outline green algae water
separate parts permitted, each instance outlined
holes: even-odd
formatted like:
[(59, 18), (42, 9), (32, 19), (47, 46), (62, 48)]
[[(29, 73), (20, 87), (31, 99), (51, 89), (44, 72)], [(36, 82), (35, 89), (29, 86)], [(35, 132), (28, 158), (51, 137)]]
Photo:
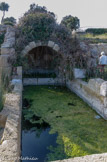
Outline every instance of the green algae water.
[(77, 96), (66, 88), (62, 87), (48, 86), (28, 86), (24, 87), (23, 100), (25, 103), (23, 106), (23, 112), (22, 135), (22, 156), (36, 157), (38, 162), (51, 161), (65, 159), (92, 154), (99, 153), (107, 152), (107, 121), (101, 118), (96, 120), (97, 113), (93, 110)]

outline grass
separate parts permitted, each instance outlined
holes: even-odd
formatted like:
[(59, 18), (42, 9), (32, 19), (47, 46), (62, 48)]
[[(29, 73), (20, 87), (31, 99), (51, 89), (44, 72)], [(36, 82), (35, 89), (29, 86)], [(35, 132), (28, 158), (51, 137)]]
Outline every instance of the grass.
[(86, 38), (99, 39), (107, 39), (107, 33), (103, 34), (95, 35), (88, 33), (84, 34), (86, 35), (82, 35), (80, 36)]
[[(50, 134), (51, 133), (58, 133), (57, 141), (58, 145), (55, 149), (51, 145), (49, 148), (52, 152), (47, 155), (49, 161), (67, 158), (81, 156), (91, 154), (107, 152), (107, 123), (104, 119), (100, 118), (101, 119), (97, 119), (94, 117), (98, 114), (93, 110), (77, 96), (66, 88), (57, 87), (51, 86), (29, 86), (24, 88), (24, 92), (23, 94), (24, 98), (31, 99), (33, 100), (31, 107), (27, 110), (25, 114), (25, 118), (27, 119), (31, 112), (36, 115), (41, 117), (42, 119), (50, 124), (51, 128)], [(72, 103), (70, 104), (67, 103)]]
[(78, 34), (77, 37), (81, 40), (86, 40), (90, 42), (91, 43), (107, 43), (107, 33), (104, 34), (94, 35), (90, 33), (85, 33), (87, 34)]

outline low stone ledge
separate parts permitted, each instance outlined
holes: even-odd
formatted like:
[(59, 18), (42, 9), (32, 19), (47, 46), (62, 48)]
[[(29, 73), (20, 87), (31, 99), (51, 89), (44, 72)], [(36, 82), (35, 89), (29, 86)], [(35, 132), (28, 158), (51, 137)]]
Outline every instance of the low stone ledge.
[(55, 79), (51, 78), (23, 78), (23, 84), (24, 86), (33, 85), (64, 85), (65, 83), (66, 82), (62, 81), (62, 79), (56, 78)]
[(89, 155), (81, 157), (77, 157), (69, 159), (60, 160), (56, 161), (52, 161), (55, 162), (107, 162), (107, 153), (102, 153), (104, 154), (97, 154)]

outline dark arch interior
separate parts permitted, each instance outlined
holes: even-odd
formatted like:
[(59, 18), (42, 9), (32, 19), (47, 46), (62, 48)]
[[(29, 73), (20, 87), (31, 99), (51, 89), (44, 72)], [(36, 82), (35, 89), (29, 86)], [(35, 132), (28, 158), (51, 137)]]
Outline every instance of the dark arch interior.
[(58, 70), (58, 66), (60, 61), (60, 57), (59, 53), (56, 52), (56, 51), (49, 47), (45, 46), (40, 46), (38, 47), (37, 47), (33, 49), (29, 52), (27, 56), (28, 58), (29, 67), (29, 71), (43, 73), (47, 73), (51, 72), (49, 73), (55, 72), (55, 74)]

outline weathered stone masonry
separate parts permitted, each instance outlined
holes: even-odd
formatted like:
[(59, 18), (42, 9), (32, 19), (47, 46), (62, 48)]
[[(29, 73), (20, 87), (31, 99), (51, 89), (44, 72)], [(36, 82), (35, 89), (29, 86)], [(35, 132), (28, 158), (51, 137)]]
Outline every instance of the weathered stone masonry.
[(54, 42), (49, 40), (50, 41), (46, 42), (39, 41), (35, 43), (34, 41), (29, 43), (24, 49), (22, 52), (22, 55), (23, 57), (27, 55), (29, 52), (30, 51), (35, 48), (36, 48), (40, 46), (45, 46), (50, 47), (57, 52), (61, 49), (60, 48), (59, 45)]
[(83, 81), (79, 79), (78, 79), (71, 81), (68, 80), (67, 83), (67, 87), (73, 91), (75, 93), (87, 103), (97, 112), (105, 119), (107, 120), (107, 81), (102, 80), (104, 79), (100, 79), (96, 78), (98, 79), (90, 79), (88, 83)]
[(15, 78), (17, 77), (17, 81), (19, 82), (14, 82), (13, 85), (14, 87), (11, 93), (6, 94), (6, 98), (3, 110), (2, 111), (0, 114), (1, 119), (0, 122), (2, 125), (0, 126), (4, 127), (4, 129), (3, 133), (2, 138), (0, 141), (0, 162), (18, 162), (20, 161), (19, 157), (21, 156), (21, 123), (22, 105), (22, 82), (21, 78), (22, 78), (20, 71), (21, 73), (21, 68), (19, 67), (17, 71), (18, 73), (18, 74)]
[(14, 58), (15, 56), (15, 48), (14, 50), (15, 42), (15, 29), (13, 27), (9, 27), (8, 26), (7, 31), (5, 35), (4, 43), (1, 45), (1, 49), (0, 62), (0, 79), (3, 72), (4, 74), (5, 72), (5, 76), (6, 74), (9, 78), (11, 75), (12, 65), (10, 61), (9, 63), (9, 60)]

